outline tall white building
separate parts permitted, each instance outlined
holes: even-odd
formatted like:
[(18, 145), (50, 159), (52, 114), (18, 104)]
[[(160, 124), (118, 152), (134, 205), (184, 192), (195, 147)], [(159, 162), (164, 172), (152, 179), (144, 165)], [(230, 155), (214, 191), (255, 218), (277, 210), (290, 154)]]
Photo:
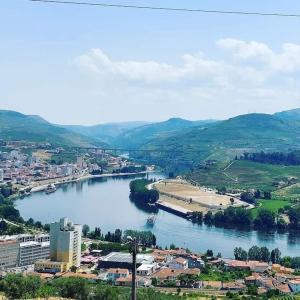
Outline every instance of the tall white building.
[(66, 218), (62, 218), (59, 222), (51, 223), (50, 226), (50, 257), (52, 261), (63, 262), (67, 263), (71, 266), (79, 267), (81, 258), (81, 238), (82, 226), (71, 222)]
[(71, 222), (66, 218), (62, 218), (59, 222), (55, 222), (50, 224), (50, 260), (40, 260), (35, 263), (35, 270), (42, 272), (49, 272), (54, 273), (59, 272), (63, 272), (67, 271), (73, 266), (79, 267), (81, 259), (81, 240), (82, 226)]

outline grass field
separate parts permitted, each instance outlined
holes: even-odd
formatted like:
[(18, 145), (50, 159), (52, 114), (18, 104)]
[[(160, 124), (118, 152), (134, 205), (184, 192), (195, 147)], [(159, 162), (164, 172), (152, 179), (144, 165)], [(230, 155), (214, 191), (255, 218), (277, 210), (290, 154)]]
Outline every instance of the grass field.
[(260, 207), (252, 209), (251, 212), (252, 216), (255, 218), (257, 215), (259, 210), (262, 209), (267, 209), (275, 213), (277, 213), (279, 209), (289, 205), (291, 204), (291, 202), (286, 200), (275, 200), (271, 199), (273, 200), (260, 200), (259, 203), (260, 203)]
[[(188, 175), (188, 179), (191, 179), (199, 183), (204, 186), (213, 187), (220, 187), (224, 186), (228, 188), (241, 189), (257, 189), (274, 191), (278, 188), (276, 183), (281, 182), (287, 182), (292, 178), (298, 182), (300, 178), (300, 166), (289, 166), (265, 164), (252, 162), (251, 161), (237, 160), (227, 167), (216, 165), (212, 166), (207, 169), (198, 169)], [(300, 193), (300, 184), (296, 191)]]

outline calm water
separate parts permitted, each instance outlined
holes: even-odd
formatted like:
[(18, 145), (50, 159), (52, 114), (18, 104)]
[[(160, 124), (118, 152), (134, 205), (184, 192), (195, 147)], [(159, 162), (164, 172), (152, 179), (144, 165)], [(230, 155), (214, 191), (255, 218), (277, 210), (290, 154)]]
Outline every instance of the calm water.
[[(92, 228), (100, 225), (102, 232), (112, 231), (117, 228), (124, 230), (129, 229), (145, 230), (150, 229), (156, 235), (158, 245), (165, 246), (173, 243), (178, 246), (187, 247), (195, 251), (205, 251), (210, 248), (216, 252), (221, 252), (223, 256), (232, 257), (234, 246), (240, 246), (246, 249), (253, 245), (266, 246), (270, 249), (278, 247), (284, 255), (300, 256), (300, 234), (259, 233), (254, 231), (242, 231), (195, 225), (184, 219), (161, 210), (158, 212), (156, 222), (153, 228), (147, 228), (146, 221), (148, 213), (137, 208), (129, 199), (129, 184), (132, 178), (104, 178), (88, 180), (76, 183), (67, 184), (59, 187), (55, 193), (47, 195), (43, 192), (36, 193), (24, 199), (17, 201), (17, 207), (20, 211), (23, 218), (27, 219), (31, 217), (44, 223), (48, 223), (57, 220), (61, 217), (66, 216), (75, 222), (83, 224), (87, 224)], [(157, 173), (151, 176), (161, 178), (162, 176)]]

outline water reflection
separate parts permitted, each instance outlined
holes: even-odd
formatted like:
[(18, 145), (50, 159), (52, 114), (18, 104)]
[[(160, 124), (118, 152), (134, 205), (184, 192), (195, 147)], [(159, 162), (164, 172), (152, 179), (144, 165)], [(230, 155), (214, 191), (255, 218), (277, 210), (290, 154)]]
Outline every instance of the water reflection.
[[(158, 244), (164, 247), (173, 243), (179, 246), (185, 246), (193, 250), (203, 252), (210, 248), (215, 252), (221, 252), (225, 256), (232, 256), (234, 247), (239, 246), (247, 249), (253, 245), (266, 246), (270, 249), (279, 248), (284, 255), (300, 256), (300, 236), (298, 232), (283, 233), (250, 231), (249, 229), (219, 228), (212, 226), (194, 224), (182, 218), (164, 211), (138, 205), (129, 199), (129, 182), (138, 176), (130, 176), (125, 178), (118, 177), (110, 178), (98, 178), (60, 186), (55, 193), (46, 196), (44, 192), (34, 194), (21, 200), (17, 201), (17, 206), (25, 220), (32, 216), (35, 220), (40, 220), (44, 223), (49, 223), (63, 216), (67, 216), (76, 222), (83, 224), (87, 224), (92, 228), (99, 226), (103, 232), (113, 231), (117, 228), (124, 229), (151, 230), (157, 237)], [(150, 213), (156, 213), (156, 220), (153, 226), (147, 225), (147, 219)], [(161, 174), (152, 174), (152, 177), (161, 178)]]

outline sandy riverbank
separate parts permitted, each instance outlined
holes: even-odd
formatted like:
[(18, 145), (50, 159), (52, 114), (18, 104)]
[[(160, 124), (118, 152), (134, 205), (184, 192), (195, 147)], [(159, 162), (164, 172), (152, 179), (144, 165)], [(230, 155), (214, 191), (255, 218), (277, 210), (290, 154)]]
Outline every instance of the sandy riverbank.
[(162, 180), (151, 185), (151, 187), (157, 189), (160, 194), (160, 200), (165, 202), (182, 208), (187, 210), (194, 211), (198, 211), (207, 212), (208, 210), (215, 211), (226, 208), (230, 206), (239, 207), (248, 206), (248, 204), (234, 197), (234, 202), (232, 206), (231, 196), (217, 194), (216, 191), (202, 187), (194, 186), (187, 182), (183, 180), (175, 179), (165, 179), (167, 180)]

